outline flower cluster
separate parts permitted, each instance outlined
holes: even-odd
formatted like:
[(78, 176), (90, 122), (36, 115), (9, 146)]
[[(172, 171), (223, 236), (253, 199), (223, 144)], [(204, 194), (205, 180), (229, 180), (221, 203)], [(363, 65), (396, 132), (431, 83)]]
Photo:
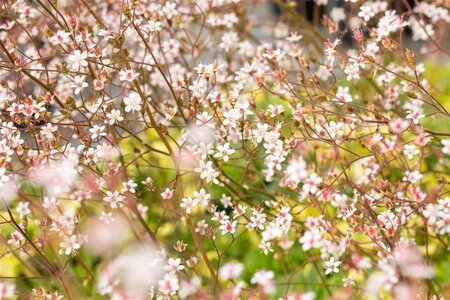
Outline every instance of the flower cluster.
[[(16, 0), (3, 2), (0, 23), (0, 237), (0, 298), (73, 299), (101, 298), (110, 299), (314, 299), (372, 297), (403, 299), (440, 299), (449, 291), (450, 281), (445, 274), (450, 240), (450, 118), (448, 96), (430, 74), (431, 60), (447, 60), (450, 53), (441, 39), (450, 21), (449, 10), (442, 1), (400, 1), (396, 8), (390, 1), (346, 1), (323, 17), (323, 29), (307, 23), (293, 2), (276, 1), (281, 15), (262, 19), (258, 10), (270, 4), (260, 0), (134, 1), (99, 0), (49, 1)], [(316, 0), (314, 6), (317, 12), (329, 1)]]

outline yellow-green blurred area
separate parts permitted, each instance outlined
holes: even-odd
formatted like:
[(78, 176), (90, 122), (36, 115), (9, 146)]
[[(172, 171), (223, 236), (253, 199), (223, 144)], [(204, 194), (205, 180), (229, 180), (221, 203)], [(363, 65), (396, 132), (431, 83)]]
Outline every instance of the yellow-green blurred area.
[(425, 71), (423, 75), (428, 81), (435, 89), (437, 93), (433, 95), (448, 109), (450, 109), (450, 63), (448, 60), (443, 62), (444, 63), (435, 60), (431, 61), (425, 61)]
[[(436, 99), (445, 107), (447, 111), (450, 111), (450, 63), (448, 60), (440, 64), (439, 61), (434, 60), (425, 62), (425, 71), (423, 76), (430, 84), (432, 88), (431, 92)], [(427, 118), (425, 125), (431, 129), (444, 132), (450, 132), (450, 122), (448, 117), (439, 116), (435, 118)]]

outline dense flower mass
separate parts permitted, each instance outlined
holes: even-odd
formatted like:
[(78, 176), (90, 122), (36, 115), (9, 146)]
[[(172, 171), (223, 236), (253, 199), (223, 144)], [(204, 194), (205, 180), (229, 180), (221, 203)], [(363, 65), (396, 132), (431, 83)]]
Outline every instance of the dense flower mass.
[(310, 24), (301, 14), (301, 1), (273, 1), (280, 15), (261, 16), (270, 1), (254, 0), (101, 0), (14, 0), (0, 3), (0, 299), (400, 299), (442, 299), (450, 294), (449, 259), (450, 243), (450, 89), (448, 61), (449, 6), (447, 1), (340, 1), (334, 8), (329, 0), (314, 0), (314, 15), (324, 11), (321, 27)]

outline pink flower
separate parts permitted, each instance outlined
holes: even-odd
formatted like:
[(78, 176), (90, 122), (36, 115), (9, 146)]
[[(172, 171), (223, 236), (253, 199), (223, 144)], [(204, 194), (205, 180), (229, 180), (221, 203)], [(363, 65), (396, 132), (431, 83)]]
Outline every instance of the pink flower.
[(222, 235), (224, 235), (228, 233), (232, 234), (235, 233), (236, 229), (237, 221), (223, 220), (225, 221), (222, 221), (218, 229), (222, 231)]

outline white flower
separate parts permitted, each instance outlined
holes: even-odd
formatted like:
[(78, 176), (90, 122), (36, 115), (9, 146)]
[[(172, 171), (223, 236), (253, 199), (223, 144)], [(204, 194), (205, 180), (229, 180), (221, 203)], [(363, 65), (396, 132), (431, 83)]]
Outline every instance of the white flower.
[(60, 243), (61, 250), (60, 248), (59, 254), (62, 254), (69, 255), (76, 252), (76, 250), (80, 248), (82, 246), (81, 245), (77, 240), (77, 236), (75, 235), (73, 235), (69, 237), (67, 236), (64, 237), (64, 241)]
[(88, 85), (85, 81), (85, 76), (83, 75), (81, 76), (75, 76), (74, 81), (71, 86), (74, 90), (74, 94), (77, 95), (81, 92), (81, 90), (88, 86)]
[(176, 7), (176, 3), (170, 2), (166, 2), (164, 7), (162, 8), (161, 13), (169, 20), (178, 15), (178, 12)]
[(401, 119), (402, 118), (398, 118), (394, 120), (393, 120), (389, 123), (389, 127), (391, 131), (395, 134), (398, 134), (404, 131), (409, 127), (410, 123), (409, 121)]
[(412, 145), (408, 144), (404, 146), (403, 154), (405, 154), (406, 155), (408, 159), (412, 159), (415, 155), (419, 154), (420, 152), (415, 145)]
[(4, 175), (6, 174), (6, 168), (2, 167), (0, 167), (0, 183), (4, 183), (9, 181), (10, 179), (8, 175)]
[(158, 282), (158, 290), (160, 294), (168, 296), (173, 295), (175, 295), (179, 288), (179, 283), (178, 279), (175, 275), (168, 273), (170, 274), (165, 274), (163, 279)]
[(166, 188), (164, 192), (161, 193), (161, 197), (166, 200), (171, 199), (173, 195), (173, 193), (174, 191), (169, 188)]
[(422, 107), (414, 107), (407, 111), (408, 113), (406, 117), (407, 120), (413, 120), (411, 121), (415, 124), (419, 124), (419, 121), (425, 117), (421, 108)]
[(263, 254), (266, 255), (270, 252), (271, 252), (275, 251), (271, 248), (271, 243), (269, 242), (260, 241), (262, 242), (259, 244), (259, 248), (261, 249)]
[(211, 195), (206, 192), (205, 189), (201, 188), (200, 191), (197, 192), (197, 191), (193, 193), (193, 196), (196, 202), (206, 206), (209, 202), (211, 198)]
[(201, 235), (205, 235), (206, 234), (206, 230), (209, 226), (206, 222), (205, 220), (199, 220), (196, 225), (195, 232), (201, 234)]
[(132, 70), (121, 70), (119, 74), (120, 76), (119, 80), (124, 81), (130, 82), (136, 79), (139, 75), (139, 73), (137, 73)]
[(271, 105), (273, 104), (269, 105), (268, 110), (270, 114), (270, 117), (273, 118), (280, 114), (284, 111), (284, 109), (282, 105)]
[(105, 213), (106, 212), (101, 212), (101, 214), (99, 218), (99, 220), (105, 223), (105, 224), (109, 224), (115, 222), (116, 219), (114, 218), (112, 213), (111, 212)]
[(174, 258), (169, 258), (167, 263), (164, 267), (165, 270), (170, 272), (170, 273), (174, 274), (179, 271), (183, 270), (185, 268), (183, 264), (181, 264), (181, 260), (180, 258), (172, 259)]
[(198, 168), (194, 169), (195, 172), (200, 173), (200, 178), (202, 179), (206, 179), (208, 183), (212, 181), (217, 184), (219, 183), (217, 179), (215, 179), (219, 176), (219, 172), (215, 171), (213, 167), (212, 166), (212, 161), (208, 161), (205, 165), (205, 161), (200, 161), (199, 166)]
[(332, 257), (328, 260), (330, 261), (325, 262), (325, 269), (326, 267), (325, 274), (327, 275), (331, 273), (338, 273), (339, 271), (339, 269), (338, 268), (341, 263), (340, 261), (335, 261), (335, 259), (336, 258)]
[(192, 91), (193, 95), (198, 98), (201, 98), (202, 96), (205, 92), (204, 84), (201, 82), (195, 82), (189, 86), (189, 90)]
[(232, 199), (231, 197), (226, 195), (227, 194), (222, 194), (222, 196), (220, 200), (222, 204), (225, 208), (227, 208), (231, 206), (232, 206)]
[(240, 101), (236, 103), (236, 106), (238, 110), (242, 117), (244, 117), (247, 115), (253, 115), (253, 112), (251, 111), (250, 104), (247, 100), (243, 101)]
[(355, 283), (354, 279), (352, 275), (347, 276), (349, 277), (343, 279), (344, 285), (343, 283), (343, 287), (351, 287), (355, 285)]
[(69, 41), (70, 41), (70, 34), (71, 33), (60, 30), (50, 38), (50, 41), (54, 46), (66, 43)]
[(262, 56), (270, 60), (275, 59), (275, 60), (279, 60), (279, 57), (282, 56), (282, 53), (280, 49), (273, 50), (272, 48), (266, 48), (266, 52)]
[(344, 123), (340, 122), (337, 123), (333, 121), (332, 121), (328, 124), (326, 124), (326, 130), (330, 137), (330, 138), (334, 139), (337, 138), (342, 137), (344, 133), (342, 129), (342, 128), (344, 125)]
[(250, 282), (253, 284), (257, 284), (262, 287), (263, 287), (265, 293), (269, 294), (273, 292), (274, 292), (274, 272), (272, 271), (268, 271), (263, 269), (256, 272), (255, 273), (252, 277)]
[(237, 125), (237, 121), (240, 119), (241, 115), (238, 109), (232, 109), (229, 111), (227, 111), (223, 113), (224, 118), (225, 118), (222, 123), (223, 123), (224, 126), (229, 126), (233, 128), (235, 128)]
[(345, 20), (346, 16), (346, 15), (345, 11), (343, 7), (335, 7), (331, 10), (330, 15), (331, 19), (335, 22), (337, 23), (338, 22)]
[(191, 213), (191, 209), (197, 206), (197, 203), (190, 197), (185, 197), (182, 199), (182, 203), (180, 205), (185, 211), (188, 215), (189, 214)]
[(354, 64), (350, 64), (344, 69), (344, 73), (347, 74), (347, 80), (350, 81), (356, 80), (360, 78), (359, 72), (360, 70), (360, 66), (356, 63), (352, 63)]
[(445, 139), (447, 140), (442, 140), (441, 142), (443, 146), (442, 151), (442, 153), (450, 155), (450, 139)]
[(29, 202), (24, 201), (20, 201), (17, 206), (16, 209), (16, 210), (19, 214), (20, 218), (24, 218), (23, 217), (30, 214), (31, 212), (31, 210), (29, 208)]
[(103, 198), (104, 201), (109, 203), (110, 207), (114, 209), (122, 207), (124, 199), (117, 191), (111, 192), (112, 191), (107, 191), (107, 195)]
[(362, 5), (358, 14), (358, 16), (362, 18), (363, 19), (367, 22), (368, 21), (373, 17), (375, 16), (375, 12), (372, 6), (373, 5)]
[(206, 144), (204, 143), (200, 143), (198, 146), (197, 150), (197, 154), (199, 154), (201, 159), (204, 160), (206, 159), (208, 155), (213, 154), (214, 152), (212, 149), (213, 147), (211, 143)]
[(305, 179), (305, 182), (302, 188), (302, 190), (305, 195), (309, 193), (314, 194), (316, 194), (318, 191), (318, 186), (324, 181), (315, 173), (314, 173), (309, 176), (309, 177)]
[(15, 296), (15, 285), (13, 284), (9, 284), (1, 282), (0, 283), (0, 299), (4, 299), (11, 298)]
[(257, 123), (257, 129), (253, 129), (252, 133), (256, 141), (256, 143), (260, 143), (265, 137), (267, 130), (268, 132), (269, 126), (269, 125), (264, 123), (264, 124)]
[(52, 134), (58, 130), (58, 127), (50, 123), (47, 123), (46, 125), (42, 127), (40, 132), (42, 136), (48, 140), (52, 140), (54, 138), (54, 134)]
[(424, 208), (423, 215), (427, 220), (430, 225), (434, 225), (437, 222), (439, 213), (439, 209), (437, 205), (429, 204)]
[(215, 158), (223, 158), (223, 159), (225, 162), (229, 160), (229, 155), (233, 154), (236, 151), (233, 149), (231, 149), (229, 143), (225, 143), (224, 145), (218, 145), (217, 147), (217, 151), (214, 155)]
[(89, 129), (89, 131), (91, 134), (91, 138), (94, 139), (98, 137), (102, 137), (107, 135), (107, 133), (105, 131), (105, 126), (94, 125), (93, 127)]
[[(10, 239), (7, 240), (7, 244), (10, 245), (19, 246), (21, 242), (24, 238), (22, 234), (18, 231), (16, 231), (12, 233)], [(0, 299), (2, 299), (1, 296)]]
[(134, 194), (135, 192), (136, 194), (136, 190), (137, 184), (131, 179), (125, 182), (122, 182), (122, 187), (121, 191), (122, 193), (129, 192)]
[(114, 36), (112, 32), (104, 29), (100, 29), (98, 33), (100, 37), (101, 36), (103, 37), (107, 40), (113, 40), (114, 38)]
[(69, 63), (73, 69), (78, 69), (81, 67), (86, 67), (88, 64), (87, 57), (88, 59), (88, 54), (86, 51), (82, 52), (80, 50), (76, 50), (69, 56), (68, 61)]
[(115, 123), (123, 121), (123, 116), (122, 118), (120, 110), (112, 109), (111, 112), (110, 112), (106, 114), (106, 118), (108, 119), (107, 124), (112, 125), (116, 124)]
[(413, 184), (415, 183), (423, 177), (423, 176), (419, 171), (415, 170), (416, 171), (405, 171), (405, 175), (402, 180), (405, 182), (407, 181), (413, 183)]
[(242, 272), (244, 268), (244, 264), (237, 262), (231, 262), (224, 264), (219, 270), (219, 277), (223, 280), (232, 280), (238, 278)]
[(337, 102), (348, 103), (353, 101), (352, 97), (349, 92), (349, 87), (345, 87), (339, 86), (336, 95)]
[(300, 237), (299, 241), (302, 245), (302, 249), (305, 251), (311, 250), (309, 249), (313, 248), (317, 248), (321, 247), (322, 243), (321, 238), (321, 234), (318, 230), (314, 229), (315, 230), (310, 230), (305, 232), (301, 238)]
[(159, 22), (154, 20), (149, 20), (147, 24), (145, 26), (144, 24), (144, 29), (148, 31), (149, 32), (153, 32), (162, 30), (161, 29), (161, 25), (163, 25)]
[(239, 38), (236, 32), (232, 31), (228, 32), (226, 32), (222, 35), (221, 40), (221, 44), (220, 42), (219, 47), (223, 49), (227, 52), (231, 52), (229, 51), (236, 46), (239, 42)]
[(58, 203), (55, 197), (44, 197), (43, 202), (43, 207), (48, 210), (55, 209), (57, 207)]
[(413, 35), (411, 40), (416, 41), (421, 40), (426, 41), (430, 38), (428, 37), (432, 37), (435, 35), (435, 31), (432, 24), (428, 24), (426, 23), (422, 20), (417, 20), (414, 18), (410, 18), (410, 26), (412, 30)]
[(140, 111), (141, 109), (142, 100), (138, 94), (133, 92), (129, 96), (124, 98), (125, 107), (125, 111), (128, 112)]

